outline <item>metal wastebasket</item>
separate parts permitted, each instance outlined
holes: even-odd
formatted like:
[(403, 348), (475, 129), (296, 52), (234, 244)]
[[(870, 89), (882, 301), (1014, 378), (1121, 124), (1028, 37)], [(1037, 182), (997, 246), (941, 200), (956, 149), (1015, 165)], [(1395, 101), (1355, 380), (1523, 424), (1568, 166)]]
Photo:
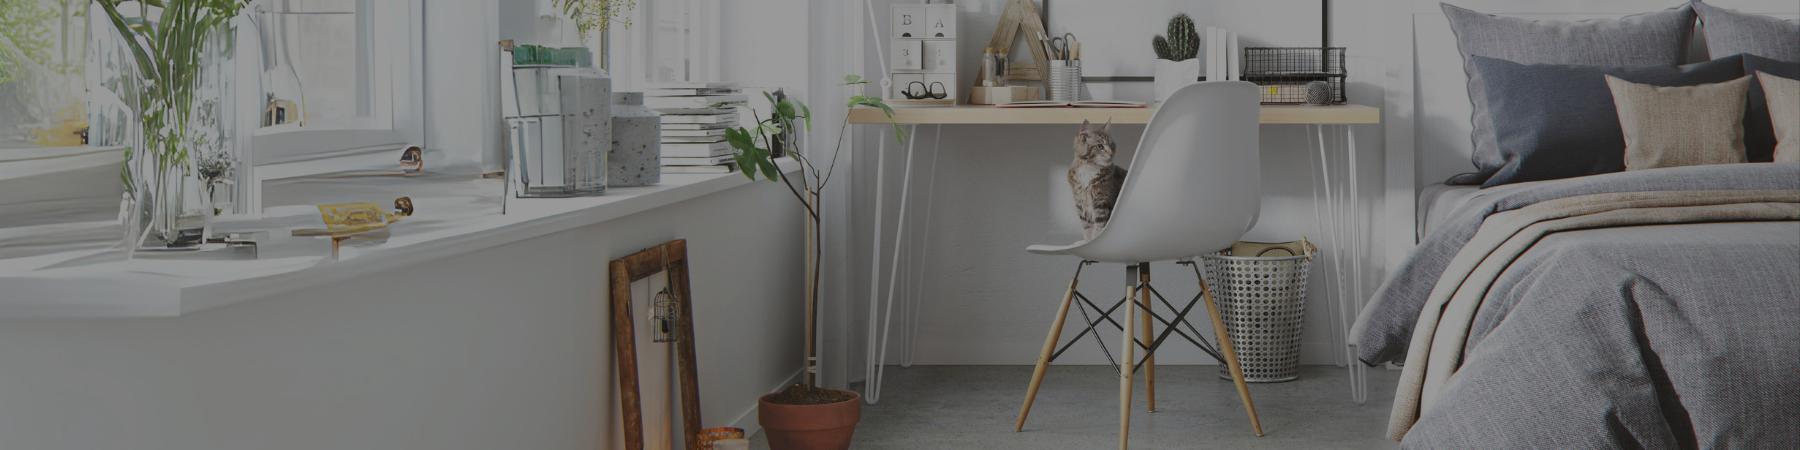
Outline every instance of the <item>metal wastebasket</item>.
[[(1206, 276), (1239, 360), (1246, 381), (1263, 383), (1291, 381), (1298, 378), (1302, 334), (1310, 263), (1317, 252), (1316, 246), (1304, 240), (1286, 243), (1239, 242), (1228, 250), (1202, 257)], [(1227, 366), (1220, 365), (1220, 377), (1230, 379)]]

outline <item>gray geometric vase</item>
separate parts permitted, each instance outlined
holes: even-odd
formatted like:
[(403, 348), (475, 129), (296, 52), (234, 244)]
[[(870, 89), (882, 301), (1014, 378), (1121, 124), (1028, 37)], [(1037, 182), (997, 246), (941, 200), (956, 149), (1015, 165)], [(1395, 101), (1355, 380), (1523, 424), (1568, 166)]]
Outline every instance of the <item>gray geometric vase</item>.
[(616, 92), (611, 95), (613, 99), (612, 114), (612, 146), (608, 159), (608, 185), (621, 187), (654, 185), (660, 183), (661, 168), (660, 157), (660, 114), (643, 106), (643, 94), (639, 92)]

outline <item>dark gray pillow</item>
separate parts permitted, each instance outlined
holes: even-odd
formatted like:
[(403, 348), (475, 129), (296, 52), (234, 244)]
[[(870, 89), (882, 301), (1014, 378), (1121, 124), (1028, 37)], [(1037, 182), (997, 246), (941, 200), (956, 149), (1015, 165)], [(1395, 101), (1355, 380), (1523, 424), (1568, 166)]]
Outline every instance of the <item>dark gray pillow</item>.
[(1699, 15), (1708, 53), (1715, 56), (1750, 54), (1785, 61), (1800, 61), (1800, 21), (1784, 20), (1770, 16), (1745, 13), (1711, 5), (1695, 0), (1692, 5)]
[(1662, 86), (1688, 86), (1729, 81), (1743, 76), (1743, 58), (1735, 56), (1684, 66), (1653, 66), (1622, 68), (1576, 65), (1529, 65), (1475, 55), (1472, 59), (1474, 70), (1483, 80), (1498, 152), (1502, 163), (1482, 185), (1487, 187), (1520, 182), (1558, 179), (1620, 171), (1624, 170), (1625, 143), (1615, 104), (1604, 75), (1612, 75), (1629, 82)]
[[(1564, 21), (1542, 21), (1486, 14), (1442, 3), (1442, 8), (1456, 36), (1458, 47), (1464, 59), (1470, 97), (1473, 104), (1472, 123), (1473, 161), (1478, 172), (1452, 178), (1450, 184), (1479, 184), (1499, 170), (1505, 161), (1499, 151), (1491, 119), (1483, 79), (1472, 67), (1471, 57), (1479, 56), (1529, 64), (1570, 64), (1619, 67), (1652, 66), (1674, 66), (1682, 63), (1694, 27), (1694, 12), (1690, 6), (1683, 5), (1667, 10), (1604, 20)], [(1604, 82), (1596, 75), (1595, 82), (1605, 92)]]
[[(1777, 141), (1771, 116), (1760, 81), (1750, 83), (1750, 89), (1747, 99), (1747, 109), (1744, 121), (1746, 154), (1748, 162), (1772, 162)], [(1765, 72), (1779, 77), (1791, 79), (1800, 79), (1800, 61), (1779, 61), (1746, 53), (1743, 57), (1745, 74), (1754, 76), (1758, 72)]]

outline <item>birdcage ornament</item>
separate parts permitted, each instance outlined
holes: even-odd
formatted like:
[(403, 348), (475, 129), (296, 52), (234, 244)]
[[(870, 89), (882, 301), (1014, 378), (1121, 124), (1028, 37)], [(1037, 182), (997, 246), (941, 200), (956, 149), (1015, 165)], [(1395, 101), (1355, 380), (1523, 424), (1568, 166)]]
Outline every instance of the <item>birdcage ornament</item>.
[(653, 300), (652, 307), (651, 324), (654, 342), (676, 342), (677, 311), (678, 305), (669, 288), (665, 287), (657, 293)]

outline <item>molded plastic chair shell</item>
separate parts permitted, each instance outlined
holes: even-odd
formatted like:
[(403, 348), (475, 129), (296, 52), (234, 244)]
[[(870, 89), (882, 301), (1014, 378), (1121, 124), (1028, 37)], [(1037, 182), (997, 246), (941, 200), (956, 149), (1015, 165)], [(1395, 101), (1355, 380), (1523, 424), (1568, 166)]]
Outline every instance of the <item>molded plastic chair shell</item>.
[(1027, 250), (1041, 254), (1066, 254), (1101, 262), (1136, 263), (1190, 258), (1228, 248), (1255, 224), (1260, 213), (1261, 199), (1259, 140), (1260, 93), (1254, 84), (1240, 80), (1194, 83), (1178, 90), (1153, 114), (1133, 160), (1109, 223), (1093, 239), (1060, 246), (1033, 245)]

